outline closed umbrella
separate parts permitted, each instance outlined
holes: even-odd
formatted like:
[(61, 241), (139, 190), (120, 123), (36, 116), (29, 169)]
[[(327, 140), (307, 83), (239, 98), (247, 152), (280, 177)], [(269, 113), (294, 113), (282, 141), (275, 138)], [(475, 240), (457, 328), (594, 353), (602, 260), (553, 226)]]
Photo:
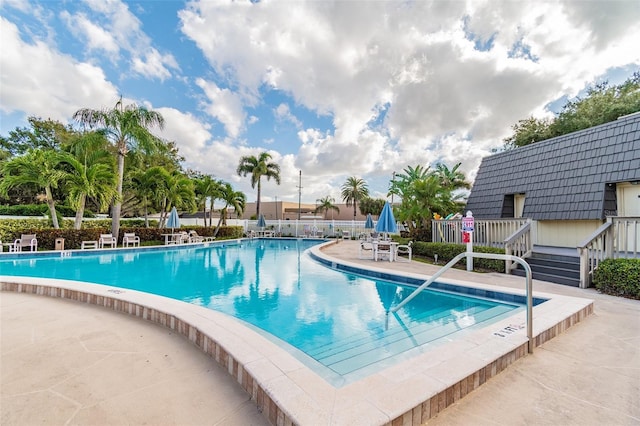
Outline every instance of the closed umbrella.
[(364, 226), (365, 229), (373, 229), (374, 227), (374, 223), (371, 214), (368, 214), (366, 218), (366, 220)]
[(257, 226), (261, 228), (263, 231), (266, 226), (266, 221), (263, 214), (260, 214), (260, 215), (257, 222)]
[(388, 202), (386, 202), (379, 217), (378, 221), (375, 228), (376, 232), (381, 233), (397, 233), (397, 227), (396, 223), (391, 206)]
[(180, 228), (180, 222), (179, 218), (178, 213), (175, 207), (173, 207), (169, 215), (166, 225), (167, 228), (171, 228), (172, 230), (172, 234), (174, 228)]

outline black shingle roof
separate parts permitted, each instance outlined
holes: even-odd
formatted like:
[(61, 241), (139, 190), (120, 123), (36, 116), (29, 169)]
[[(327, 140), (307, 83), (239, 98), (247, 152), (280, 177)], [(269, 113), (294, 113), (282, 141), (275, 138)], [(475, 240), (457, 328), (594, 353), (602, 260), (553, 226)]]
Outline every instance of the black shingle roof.
[(526, 193), (523, 216), (537, 220), (577, 220), (586, 219), (595, 220), (604, 218), (605, 192), (608, 183), (640, 181), (640, 113), (636, 113), (605, 124), (483, 158), (467, 203), (467, 209), (473, 212), (474, 217), (488, 219), (500, 218), (505, 195)]

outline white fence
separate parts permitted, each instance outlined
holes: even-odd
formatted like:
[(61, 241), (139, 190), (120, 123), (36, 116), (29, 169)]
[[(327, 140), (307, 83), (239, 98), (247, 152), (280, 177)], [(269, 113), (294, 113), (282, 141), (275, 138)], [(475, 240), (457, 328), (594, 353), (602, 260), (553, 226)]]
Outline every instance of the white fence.
[(263, 229), (257, 225), (257, 220), (238, 220), (237, 225), (242, 226), (247, 234), (251, 231), (270, 230), (274, 231), (275, 235), (286, 237), (340, 237), (347, 231), (351, 237), (356, 237), (361, 233), (372, 232), (364, 228), (365, 221), (323, 220), (266, 220), (266, 227)]

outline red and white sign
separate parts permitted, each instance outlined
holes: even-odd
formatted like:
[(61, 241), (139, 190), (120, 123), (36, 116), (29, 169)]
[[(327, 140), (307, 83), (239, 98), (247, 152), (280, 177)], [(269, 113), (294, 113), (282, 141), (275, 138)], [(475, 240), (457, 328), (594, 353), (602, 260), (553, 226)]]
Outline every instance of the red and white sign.
[(474, 219), (472, 216), (462, 217), (462, 230), (468, 232), (473, 232), (474, 230)]

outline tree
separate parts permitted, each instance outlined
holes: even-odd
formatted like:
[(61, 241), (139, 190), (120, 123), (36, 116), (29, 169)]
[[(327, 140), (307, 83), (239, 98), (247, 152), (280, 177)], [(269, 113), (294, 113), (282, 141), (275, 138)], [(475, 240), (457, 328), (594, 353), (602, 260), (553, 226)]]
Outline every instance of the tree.
[(130, 150), (140, 148), (151, 152), (158, 144), (158, 138), (151, 134), (150, 128), (158, 126), (161, 130), (164, 126), (164, 119), (160, 113), (148, 110), (144, 107), (133, 104), (125, 106), (121, 97), (113, 109), (94, 110), (87, 108), (76, 111), (73, 118), (83, 124), (93, 128), (101, 128), (108, 140), (114, 145), (117, 152), (118, 179), (117, 186), (117, 197), (112, 210), (112, 234), (117, 236), (119, 232), (119, 226), (122, 204), (125, 158)]
[(552, 120), (538, 119), (531, 117), (520, 121), (512, 127), (513, 131), (512, 135), (504, 139), (504, 149), (516, 148), (550, 138), (560, 136), (616, 120), (618, 117), (640, 111), (640, 72), (635, 72), (632, 76), (620, 85), (611, 87), (605, 82), (596, 85), (588, 88), (586, 97), (568, 101), (563, 107), (560, 113)]
[(149, 228), (148, 211), (150, 207), (155, 210), (153, 202), (155, 193), (155, 189), (159, 184), (158, 180), (159, 175), (154, 168), (143, 170), (139, 170), (132, 174), (131, 177), (132, 188), (136, 198), (140, 200), (144, 211), (145, 227)]
[(33, 185), (40, 189), (45, 189), (45, 199), (50, 211), (53, 227), (58, 230), (59, 226), (56, 212), (52, 189), (57, 187), (60, 182), (65, 176), (65, 172), (58, 167), (63, 158), (59, 153), (52, 150), (34, 149), (29, 151), (24, 155), (12, 159), (3, 164), (3, 178), (0, 184), (0, 193), (7, 195), (8, 190), (14, 187), (24, 185)]
[(214, 236), (217, 236), (219, 230), (222, 224), (226, 225), (226, 221), (229, 207), (233, 207), (236, 213), (237, 217), (242, 216), (246, 205), (246, 199), (245, 194), (239, 191), (235, 191), (230, 183), (219, 181), (219, 190), (218, 199), (222, 201), (225, 205), (220, 211), (220, 217), (218, 223), (214, 232)]
[(368, 187), (365, 181), (359, 178), (355, 177), (349, 177), (346, 181), (341, 188), (341, 195), (347, 206), (353, 205), (353, 215), (355, 220), (357, 213), (356, 208), (359, 201), (369, 196), (369, 192)]
[(45, 120), (33, 116), (28, 117), (29, 127), (17, 128), (9, 132), (8, 138), (1, 137), (1, 146), (13, 155), (23, 155), (28, 151), (34, 149), (55, 150), (59, 150), (61, 146), (74, 136), (74, 131), (70, 126), (66, 126), (61, 122), (49, 119)]
[(458, 170), (462, 163), (458, 163), (450, 170), (447, 165), (443, 163), (438, 163), (434, 174), (439, 180), (441, 185), (445, 188), (450, 190), (463, 189), (468, 189), (472, 186), (467, 182), (464, 173)]
[(152, 188), (152, 199), (157, 209), (161, 214), (160, 220), (158, 225), (159, 229), (163, 227), (169, 212), (173, 207), (191, 210), (195, 210), (195, 194), (192, 181), (190, 178), (178, 171), (169, 172), (161, 166), (154, 166), (148, 170), (148, 174), (146, 177), (149, 181)]
[(267, 152), (262, 152), (257, 158), (254, 156), (243, 156), (240, 160), (237, 170), (237, 175), (245, 177), (249, 174), (251, 175), (251, 185), (253, 189), (257, 186), (256, 215), (258, 218), (260, 214), (261, 186), (261, 179), (263, 176), (267, 178), (267, 180), (274, 179), (279, 186), (280, 182), (280, 168), (278, 164), (268, 161), (273, 157)]
[(367, 197), (360, 201), (360, 210), (361, 214), (365, 215), (370, 214), (375, 216), (379, 216), (383, 208), (386, 201), (385, 199), (374, 199)]
[[(339, 207), (335, 205), (335, 200), (332, 196), (327, 196), (316, 200), (318, 204), (314, 212), (315, 213), (323, 212), (325, 219), (327, 214), (329, 210), (339, 213), (340, 211)], [(333, 218), (333, 212), (332, 215)]]
[(82, 220), (84, 213), (87, 197), (91, 197), (96, 200), (101, 209), (105, 209), (116, 196), (117, 177), (111, 164), (104, 162), (105, 152), (97, 152), (92, 155), (87, 156), (81, 161), (70, 154), (64, 153), (61, 159), (61, 163), (66, 163), (69, 167), (64, 179), (66, 188), (68, 189), (71, 206), (76, 210), (75, 222), (74, 229), (81, 229)]
[(194, 179), (195, 184), (196, 204), (203, 210), (204, 224), (207, 228), (207, 220), (206, 203), (208, 199), (210, 201), (209, 226), (212, 226), (212, 216), (214, 201), (220, 197), (220, 188), (222, 183), (214, 179), (209, 175), (203, 175)]

